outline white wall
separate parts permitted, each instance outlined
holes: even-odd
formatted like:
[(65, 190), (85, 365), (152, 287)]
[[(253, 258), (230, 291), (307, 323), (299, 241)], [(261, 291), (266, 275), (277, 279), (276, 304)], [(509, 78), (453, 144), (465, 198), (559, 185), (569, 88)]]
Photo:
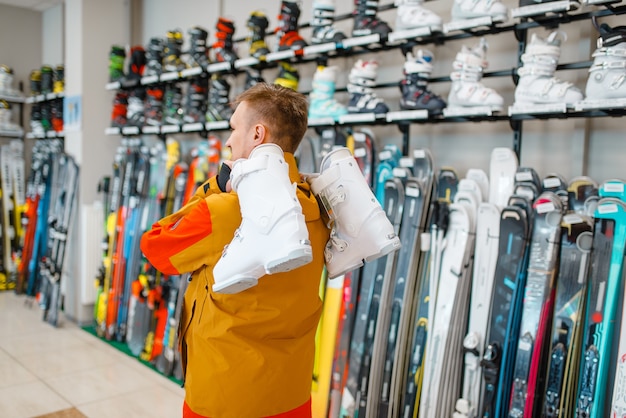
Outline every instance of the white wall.
[(46, 10), (41, 13), (42, 17), (42, 40), (41, 45), (43, 46), (42, 53), (42, 63), (55, 67), (60, 64), (64, 64), (64, 5), (60, 4)]

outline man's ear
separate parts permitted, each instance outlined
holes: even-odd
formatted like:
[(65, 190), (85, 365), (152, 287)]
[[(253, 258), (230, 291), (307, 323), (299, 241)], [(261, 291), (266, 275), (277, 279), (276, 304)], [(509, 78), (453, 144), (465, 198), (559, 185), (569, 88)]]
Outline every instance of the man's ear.
[(267, 131), (266, 130), (265, 126), (261, 124), (256, 124), (254, 127), (254, 145), (257, 146), (266, 142)]

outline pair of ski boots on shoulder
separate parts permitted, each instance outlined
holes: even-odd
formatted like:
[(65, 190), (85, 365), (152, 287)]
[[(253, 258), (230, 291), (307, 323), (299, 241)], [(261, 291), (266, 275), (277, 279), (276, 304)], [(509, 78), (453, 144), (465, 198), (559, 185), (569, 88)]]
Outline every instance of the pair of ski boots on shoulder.
[[(293, 270), (312, 261), (312, 250), (302, 209), (296, 195), (296, 185), (289, 180), (289, 168), (280, 147), (274, 144), (263, 144), (254, 149), (249, 158), (235, 161), (230, 176), (232, 189), (238, 193), (242, 221), (232, 241), (224, 249), (222, 256), (214, 268), (214, 291), (227, 294), (238, 293), (256, 285), (260, 276)], [(334, 278), (359, 267), (366, 261), (370, 261), (400, 248), (400, 241), (380, 204), (376, 199), (360, 171), (356, 161), (347, 148), (343, 147), (329, 152), (322, 161), (319, 174), (308, 175), (307, 179), (316, 198), (328, 216), (326, 225), (331, 229), (330, 238), (324, 250), (326, 267), (330, 278)]]

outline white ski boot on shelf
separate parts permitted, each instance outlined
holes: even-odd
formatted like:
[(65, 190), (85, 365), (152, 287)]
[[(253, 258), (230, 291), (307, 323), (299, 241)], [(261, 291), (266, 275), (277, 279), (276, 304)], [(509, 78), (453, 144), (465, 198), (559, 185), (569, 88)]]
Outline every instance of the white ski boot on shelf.
[(592, 55), (594, 60), (589, 70), (589, 76), (586, 86), (586, 100), (593, 100), (620, 99), (626, 99), (626, 26), (612, 28), (604, 22), (599, 28), (600, 36), (597, 41), (597, 48)]
[(213, 290), (220, 293), (237, 293), (256, 285), (259, 278), (265, 274), (271, 274), (293, 270), (312, 261), (312, 251), (301, 206), (296, 196), (295, 185), (290, 182), (288, 173), (290, 169), (284, 159), (283, 151), (276, 144), (264, 144), (256, 147), (247, 159), (235, 161), (231, 174), (232, 189), (238, 193), (242, 220), (240, 227), (236, 231), (233, 240), (224, 249), (222, 256), (213, 270), (215, 282)]
[(537, 104), (550, 104), (563, 103), (570, 105), (583, 99), (583, 93), (571, 83), (557, 79), (554, 76), (560, 55), (561, 32), (555, 30), (545, 39), (540, 37), (533, 33), (530, 42), (521, 58), (523, 65), (518, 70), (519, 80), (515, 92), (515, 106), (521, 106)]
[(478, 18), (483, 17), (491, 17), (492, 22), (503, 22), (507, 20), (508, 16), (508, 9), (502, 2), (495, 0), (454, 0), (451, 12), (451, 16), (452, 20), (461, 20)]
[(397, 6), (397, 12), (395, 30), (405, 30), (423, 27), (429, 27), (433, 31), (441, 31), (443, 22), (442, 18), (432, 11), (423, 7), (424, 0), (395, 0), (395, 6)]
[(346, 35), (342, 32), (336, 29), (333, 24), (334, 20), (335, 7), (334, 0), (313, 0), (312, 11), (313, 16), (310, 25), (312, 29), (312, 37), (311, 39), (313, 44), (319, 44), (329, 42), (340, 42), (346, 39)]
[(365, 180), (356, 161), (347, 148), (341, 147), (333, 150), (325, 156), (320, 165), (320, 175), (310, 179), (311, 189), (328, 213), (331, 230), (331, 236), (325, 250), (325, 260), (329, 278), (334, 278), (362, 266), (364, 261), (372, 261), (400, 248), (400, 241), (384, 211)]
[(486, 59), (486, 54), (488, 47), (486, 40), (481, 38), (479, 44), (471, 49), (463, 45), (461, 51), (457, 53), (456, 57), (450, 77), (452, 81), (451, 88), (448, 98), (448, 107), (470, 107), (487, 106), (495, 111), (501, 111), (504, 103), (503, 98), (494, 90), (483, 85), (480, 81), (483, 75), (483, 71), (488, 67), (488, 62)]
[(347, 89), (350, 95), (350, 99), (347, 107), (348, 113), (369, 113), (382, 114), (387, 113), (389, 109), (382, 99), (377, 96), (374, 90), (377, 74), (378, 62), (373, 60), (359, 60), (354, 65), (350, 71)]

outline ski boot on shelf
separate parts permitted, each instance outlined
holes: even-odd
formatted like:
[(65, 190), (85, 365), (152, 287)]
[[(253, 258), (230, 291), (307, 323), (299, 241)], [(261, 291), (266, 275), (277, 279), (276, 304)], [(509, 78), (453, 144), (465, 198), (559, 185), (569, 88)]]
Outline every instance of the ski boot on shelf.
[(486, 40), (482, 37), (478, 44), (471, 49), (463, 45), (461, 51), (457, 53), (450, 77), (452, 81), (450, 92), (448, 98), (448, 105), (451, 107), (473, 107), (488, 106), (494, 111), (501, 111), (503, 108), (503, 98), (493, 89), (486, 87), (480, 82), (484, 71), (488, 66), (488, 62), (486, 59), (486, 54), (488, 47)]
[(240, 227), (236, 231), (233, 240), (224, 249), (222, 256), (214, 267), (213, 273), (215, 281), (213, 291), (220, 293), (238, 293), (256, 285), (260, 276), (293, 270), (312, 261), (312, 252), (307, 229), (301, 206), (297, 198), (295, 185), (289, 180), (289, 168), (284, 159), (283, 151), (276, 144), (264, 144), (256, 147), (247, 159), (235, 161), (231, 173), (231, 182), (233, 190), (238, 194), (242, 220)]
[(118, 81), (124, 77), (124, 64), (126, 56), (125, 50), (122, 46), (112, 45), (109, 55), (109, 81), (112, 82)]
[(372, 261), (400, 248), (400, 241), (380, 204), (369, 187), (354, 158), (347, 147), (339, 147), (326, 154), (321, 163), (319, 176), (311, 176), (309, 181), (313, 192), (328, 215), (328, 225), (331, 230), (331, 235), (324, 252), (329, 278), (334, 278), (362, 266), (364, 261)]
[(128, 68), (126, 78), (130, 80), (139, 79), (143, 76), (145, 68), (146, 62), (145, 51), (143, 47), (139, 46), (136, 46), (130, 49)]
[(183, 33), (178, 29), (167, 31), (166, 42), (163, 51), (164, 56), (163, 59), (163, 72), (178, 72), (186, 69), (187, 65), (181, 59), (183, 40)]
[(560, 55), (561, 47), (560, 32), (554, 31), (545, 39), (540, 37), (533, 33), (524, 53), (521, 58), (523, 64), (518, 70), (519, 80), (515, 90), (515, 106), (521, 105), (546, 104), (564, 103), (570, 105), (583, 99), (583, 93), (571, 83), (557, 79), (554, 76)]
[(279, 64), (279, 71), (277, 77), (274, 81), (274, 83), (293, 90), (297, 92), (300, 77), (296, 67), (290, 64), (289, 62), (281, 61)]
[(278, 51), (283, 50), (292, 49), (297, 50), (307, 46), (307, 42), (301, 37), (298, 31), (298, 21), (300, 14), (300, 10), (298, 3), (286, 1), (283, 0), (281, 4), (281, 14), (279, 15), (280, 25), (276, 30), (276, 32), (278, 39)]
[(144, 71), (144, 75), (148, 76), (159, 75), (162, 73), (162, 68), (163, 54), (164, 44), (162, 39), (157, 37), (152, 37), (150, 41), (146, 50), (146, 67)]
[(598, 28), (600, 35), (597, 42), (597, 48), (592, 55), (594, 60), (589, 70), (589, 76), (586, 86), (586, 99), (588, 100), (626, 99), (626, 26), (612, 27), (603, 22)]
[(330, 42), (338, 43), (346, 39), (346, 35), (333, 27), (335, 7), (334, 0), (313, 0), (313, 17), (310, 24), (312, 28), (312, 44), (320, 44)]
[(387, 38), (388, 34), (392, 31), (388, 23), (377, 18), (378, 8), (378, 0), (355, 0), (354, 21), (352, 32), (352, 36), (363, 36), (375, 34), (379, 34), (383, 42)]
[(508, 16), (508, 10), (507, 6), (497, 0), (454, 0), (451, 12), (451, 16), (452, 20), (461, 20), (485, 17), (491, 17), (493, 22), (503, 22), (507, 20)]
[(183, 119), (184, 123), (191, 123), (204, 122), (206, 119), (208, 84), (208, 78), (205, 76), (196, 76), (189, 81), (184, 104), (184, 114)]
[(126, 122), (127, 126), (135, 126), (140, 127), (145, 124), (145, 108), (144, 104), (145, 98), (145, 88), (140, 87), (131, 90), (128, 96), (128, 100), (126, 117)]
[(208, 31), (198, 26), (195, 26), (188, 30), (188, 34), (190, 37), (190, 51), (189, 55), (190, 61), (189, 65), (192, 67), (199, 67), (206, 70), (209, 63), (207, 45)]
[(246, 90), (253, 86), (257, 84), (265, 81), (262, 77), (260, 72), (257, 68), (249, 67), (245, 69), (246, 75), (246, 77), (244, 85), (244, 90)]
[[(127, 121), (128, 93), (124, 91), (117, 91), (113, 101), (113, 105), (111, 117), (111, 127), (121, 127), (126, 126)], [(38, 118), (40, 124), (41, 122), (41, 110), (39, 107), (38, 112)]]
[(144, 110), (145, 124), (151, 126), (159, 126), (162, 124), (163, 106), (163, 100), (164, 92), (162, 87), (156, 86), (151, 86), (146, 89), (146, 98)]
[(312, 90), (309, 96), (310, 104), (308, 118), (315, 118), (331, 117), (336, 120), (341, 116), (348, 113), (346, 107), (336, 101), (334, 97), (336, 76), (339, 67), (332, 66), (328, 67), (319, 65), (313, 77), (312, 86)]
[(400, 108), (403, 110), (427, 110), (430, 115), (439, 115), (446, 106), (446, 102), (439, 96), (433, 93), (427, 89), (428, 80), (433, 69), (433, 56), (430, 51), (420, 49), (415, 56), (410, 52), (407, 53), (404, 65), (404, 73), (405, 77), (399, 84), (402, 96), (400, 100)]
[[(45, 135), (45, 131), (42, 124), (41, 119), (41, 103), (34, 103), (31, 108), (30, 123), (30, 129), (32, 134), (38, 137), (41, 137)], [(124, 111), (124, 124), (125, 122), (125, 109)]]
[(377, 75), (378, 63), (375, 61), (368, 61), (358, 60), (354, 65), (349, 75), (349, 81), (347, 87), (350, 96), (350, 100), (347, 108), (349, 113), (368, 113), (383, 114), (388, 112), (389, 108), (381, 99), (377, 97), (374, 91), (375, 81)]
[(12, 122), (12, 107), (10, 103), (3, 99), (0, 99), (0, 130), (9, 131), (21, 134), (23, 130), (21, 126), (17, 124)]
[(31, 96), (36, 96), (41, 94), (41, 71), (39, 70), (32, 70), (29, 76), (29, 83)]
[(249, 31), (248, 42), (249, 40), (249, 56), (262, 60), (270, 52), (265, 41), (266, 32), (269, 25), (268, 19), (264, 13), (260, 11), (253, 11), (250, 16), (247, 22), (247, 26)]
[(229, 120), (233, 112), (233, 111), (229, 104), (229, 96), (231, 87), (223, 75), (213, 74), (210, 80), (207, 109), (205, 117), (207, 121), (212, 122), (216, 121)]
[(427, 27), (433, 32), (442, 30), (443, 19), (435, 13), (423, 7), (424, 0), (396, 0), (395, 3), (397, 7), (396, 26), (396, 30), (403, 30)]
[(51, 120), (52, 130), (56, 132), (62, 132), (64, 127), (63, 116), (63, 99), (57, 98), (51, 102)]
[(45, 95), (53, 92), (53, 85), (54, 73), (52, 67), (46, 65), (41, 66), (41, 94)]
[(182, 105), (183, 99), (182, 87), (177, 83), (168, 83), (165, 88), (163, 103), (163, 123), (169, 125), (179, 125), (183, 123), (183, 109)]
[(64, 66), (62, 65), (57, 65), (54, 72), (54, 77), (53, 92), (58, 94), (59, 93), (63, 93), (64, 91)]
[(220, 17), (217, 22), (215, 35), (217, 40), (213, 45), (214, 56), (216, 62), (228, 62), (232, 64), (239, 58), (234, 49), (233, 40), (233, 35), (235, 31), (235, 27), (233, 22), (223, 17)]
[(8, 96), (12, 96), (20, 94), (12, 87), (13, 83), (13, 72), (12, 68), (6, 65), (0, 65), (0, 94)]

